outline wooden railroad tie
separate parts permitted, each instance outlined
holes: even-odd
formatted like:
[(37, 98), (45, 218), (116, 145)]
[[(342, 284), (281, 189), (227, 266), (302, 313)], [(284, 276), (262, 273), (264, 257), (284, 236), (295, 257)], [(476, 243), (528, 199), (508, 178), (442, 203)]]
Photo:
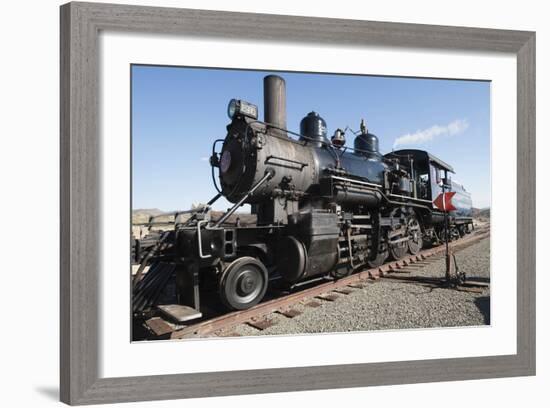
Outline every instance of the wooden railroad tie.
[(265, 319), (254, 320), (250, 320), (245, 323), (247, 324), (261, 331), (262, 331), (276, 324), (271, 319), (263, 318)]
[(331, 301), (331, 302), (336, 300), (340, 297), (338, 295), (334, 294), (324, 294), (316, 296), (316, 298), (327, 301)]
[(296, 309), (294, 309), (290, 308), (292, 309), (287, 309), (279, 310), (276, 312), (288, 318), (293, 318), (302, 314), (302, 312)]
[(354, 292), (353, 291), (353, 290), (342, 288), (339, 288), (334, 290), (334, 292), (341, 294), (348, 295)]

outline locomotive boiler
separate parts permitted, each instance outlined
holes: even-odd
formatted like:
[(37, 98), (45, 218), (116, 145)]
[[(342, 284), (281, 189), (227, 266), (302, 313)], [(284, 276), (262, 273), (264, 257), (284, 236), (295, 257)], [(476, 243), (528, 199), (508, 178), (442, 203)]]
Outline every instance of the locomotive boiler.
[[(329, 138), (327, 124), (318, 112), (310, 112), (301, 120), (299, 133), (288, 130), (286, 122), (286, 92), (284, 79), (274, 75), (264, 77), (264, 120), (259, 120), (257, 106), (242, 100), (231, 100), (228, 109), (230, 120), (225, 138), (214, 141), (210, 161), (213, 179), (218, 193), (207, 205), (184, 222), (176, 222), (175, 229), (170, 236), (172, 260), (176, 265), (176, 280), (180, 303), (199, 310), (199, 296), (206, 291), (216, 292), (227, 308), (239, 310), (251, 307), (263, 299), (269, 284), (290, 287), (317, 278), (338, 279), (363, 268), (379, 266), (389, 258), (398, 259), (409, 253), (417, 254), (423, 246), (440, 242), (444, 237), (443, 213), (435, 208), (433, 201), (441, 191), (455, 191), (459, 209), (449, 216), (450, 238), (462, 236), (472, 229), (471, 197), (463, 186), (451, 180), (452, 166), (425, 151), (409, 149), (380, 154), (378, 139), (361, 120), (360, 131), (336, 129)], [(229, 223), (230, 218), (244, 204), (250, 204), (257, 221), (252, 225), (242, 225), (238, 222)], [(208, 208), (221, 196), (235, 204), (217, 220), (209, 219)], [(346, 145), (346, 132), (354, 135), (353, 148)]]

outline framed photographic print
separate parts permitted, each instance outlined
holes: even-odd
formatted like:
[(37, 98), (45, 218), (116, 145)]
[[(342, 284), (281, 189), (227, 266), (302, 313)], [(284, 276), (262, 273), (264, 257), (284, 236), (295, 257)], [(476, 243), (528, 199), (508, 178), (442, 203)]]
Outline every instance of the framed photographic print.
[(71, 2), (61, 7), (61, 397), (68, 404), (86, 404), (530, 375), (535, 373), (535, 33), (527, 32)]

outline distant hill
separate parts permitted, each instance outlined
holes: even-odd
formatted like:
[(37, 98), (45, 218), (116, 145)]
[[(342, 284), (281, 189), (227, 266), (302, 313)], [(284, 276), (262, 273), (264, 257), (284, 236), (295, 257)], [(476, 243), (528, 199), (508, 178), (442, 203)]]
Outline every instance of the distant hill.
[(148, 222), (149, 218), (152, 216), (156, 216), (160, 215), (164, 213), (162, 210), (155, 208), (151, 208), (153, 209), (136, 209), (132, 211), (132, 223), (134, 224)]
[[(139, 224), (143, 224), (149, 222), (151, 216), (157, 217), (154, 221), (159, 223), (164, 222), (174, 222), (174, 217), (173, 212), (165, 212), (154, 207), (153, 209), (137, 209), (132, 211), (132, 222), (134, 225)], [(226, 222), (229, 224), (235, 224), (238, 218), (241, 224), (246, 225), (256, 224), (256, 215), (237, 212), (229, 217), (229, 218)], [(217, 211), (211, 210), (210, 215), (212, 220), (215, 220), (221, 217), (225, 213), (222, 211)], [(185, 214), (180, 216), (179, 221), (185, 221), (189, 215)], [(164, 225), (163, 229), (167, 229)], [(192, 207), (198, 206), (197, 204)]]
[(485, 219), (490, 219), (490, 208), (488, 207), (486, 208), (479, 209), (477, 208), (472, 208), (474, 218)]
[[(151, 216), (159, 217), (155, 221), (157, 222), (174, 221), (174, 217), (173, 215), (156, 208), (150, 209), (137, 209), (132, 211), (132, 224), (138, 224), (147, 223)], [(256, 223), (256, 215), (250, 214), (246, 214), (237, 212), (230, 217), (227, 222), (229, 224), (235, 224), (238, 217), (240, 222), (245, 225), (250, 225)], [(490, 207), (480, 209), (478, 208), (472, 208), (473, 214), (473, 218), (482, 219), (490, 219)], [(220, 211), (216, 211), (212, 210), (210, 214), (212, 219), (215, 220), (222, 216), (224, 212)], [(162, 216), (162, 214), (167, 214), (166, 216)], [(185, 220), (185, 214), (183, 217)]]

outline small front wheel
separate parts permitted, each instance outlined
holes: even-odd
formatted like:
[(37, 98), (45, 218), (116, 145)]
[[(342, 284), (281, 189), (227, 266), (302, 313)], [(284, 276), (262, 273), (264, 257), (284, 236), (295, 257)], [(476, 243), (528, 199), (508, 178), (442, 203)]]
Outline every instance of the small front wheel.
[(259, 303), (263, 298), (266, 292), (268, 284), (268, 273), (266, 268), (262, 262), (255, 258), (247, 256), (236, 259), (228, 266), (223, 273), (219, 287), (221, 299), (225, 306), (231, 309), (238, 310), (245, 310)]

